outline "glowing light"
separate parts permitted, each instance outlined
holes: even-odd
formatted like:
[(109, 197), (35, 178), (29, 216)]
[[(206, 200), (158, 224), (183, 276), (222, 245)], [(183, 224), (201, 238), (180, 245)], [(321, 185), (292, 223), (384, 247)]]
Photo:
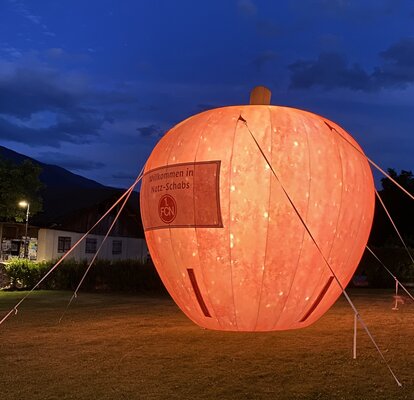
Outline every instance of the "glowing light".
[[(346, 286), (353, 274), (364, 251), (372, 223), (375, 199), (372, 175), (364, 157), (344, 141), (339, 159), (333, 133), (323, 118), (297, 109), (272, 106), (250, 105), (211, 110), (189, 118), (164, 136), (154, 149), (147, 162), (141, 190), (141, 212), (147, 240), (153, 261), (168, 291), (185, 314), (200, 326), (220, 330), (259, 331), (281, 330), (306, 327), (322, 316), (341, 294), (340, 288), (312, 242), (297, 213), (303, 218), (323, 252), (328, 253), (336, 274), (342, 285)], [(342, 136), (351, 140), (349, 135), (338, 127)], [(286, 192), (296, 207), (296, 211), (287, 199)], [(177, 146), (177, 137), (182, 140), (183, 146)]]

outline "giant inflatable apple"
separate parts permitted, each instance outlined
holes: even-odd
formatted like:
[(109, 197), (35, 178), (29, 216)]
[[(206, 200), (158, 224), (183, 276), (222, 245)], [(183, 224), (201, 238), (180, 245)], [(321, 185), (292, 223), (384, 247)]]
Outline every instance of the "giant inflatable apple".
[[(292, 108), (254, 104), (213, 109), (188, 118), (167, 132), (154, 149), (146, 164), (140, 196), (142, 218), (149, 250), (160, 277), (174, 300), (186, 315), (200, 326), (211, 329), (237, 331), (265, 331), (301, 328), (312, 324), (326, 312), (341, 294), (341, 289), (305, 227), (305, 223), (341, 284), (347, 286), (364, 251), (372, 223), (374, 208), (374, 186), (371, 171), (355, 140), (339, 126), (318, 115)], [(296, 208), (296, 212), (287, 198), (286, 192)]]

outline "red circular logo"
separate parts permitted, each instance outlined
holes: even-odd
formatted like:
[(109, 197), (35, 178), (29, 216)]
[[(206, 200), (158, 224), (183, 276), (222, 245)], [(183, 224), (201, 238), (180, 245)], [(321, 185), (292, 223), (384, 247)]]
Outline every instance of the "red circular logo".
[(161, 197), (158, 206), (158, 210), (160, 219), (165, 223), (169, 224), (176, 218), (177, 210), (177, 205), (175, 199), (170, 195), (166, 194)]

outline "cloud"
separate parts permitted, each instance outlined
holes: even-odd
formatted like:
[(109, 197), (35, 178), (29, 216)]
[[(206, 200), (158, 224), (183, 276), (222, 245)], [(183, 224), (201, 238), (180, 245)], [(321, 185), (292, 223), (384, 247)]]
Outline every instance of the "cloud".
[(307, 89), (316, 86), (320, 86), (326, 89), (332, 89), (338, 87), (343, 87), (355, 90), (370, 90), (370, 76), (358, 65), (349, 66), (346, 59), (342, 56), (336, 53), (321, 53), (316, 61), (298, 61), (289, 65), (289, 69), (291, 73), (291, 82), (290, 87), (296, 89)]
[(403, 7), (403, 0), (374, 0), (370, 1), (350, 0), (297, 0), (290, 3), (296, 13), (300, 13), (308, 18), (313, 18), (317, 9), (318, 15), (345, 20), (351, 20), (355, 23), (365, 23), (374, 21), (385, 16), (389, 16), (397, 11), (400, 11)]
[(282, 34), (282, 30), (280, 26), (269, 20), (258, 20), (256, 23), (256, 29), (258, 34), (267, 37), (271, 38)]
[(243, 15), (248, 17), (255, 16), (257, 12), (257, 8), (255, 4), (254, 4), (252, 0), (238, 0), (237, 2), (237, 6), (239, 13)]
[(135, 176), (131, 174), (122, 172), (119, 172), (112, 175), (113, 180), (114, 179), (123, 180), (131, 180), (131, 181), (136, 179), (136, 176)]
[(352, 7), (351, 2), (352, 1), (346, 0), (316, 0), (315, 4), (316, 3), (319, 7), (328, 11), (338, 13), (342, 13), (346, 10)]
[(157, 125), (153, 124), (147, 126), (136, 128), (136, 129), (142, 137), (161, 137), (163, 133), (162, 129)]
[(51, 58), (62, 58), (65, 54), (64, 50), (61, 48), (50, 48), (46, 50), (46, 54)]
[(267, 64), (271, 62), (277, 58), (278, 57), (277, 53), (271, 50), (269, 50), (261, 53), (254, 59), (252, 63), (256, 68), (259, 71)]
[(82, 117), (75, 120), (62, 121), (49, 127), (43, 128), (34, 128), (20, 124), (13, 123), (5, 116), (0, 116), (0, 139), (8, 141), (26, 144), (33, 147), (40, 146), (60, 147), (63, 142), (79, 144), (90, 143), (93, 137), (98, 135), (98, 130), (101, 126), (104, 123), (98, 119), (84, 115)]
[(377, 81), (378, 85), (382, 87), (406, 87), (410, 84), (414, 83), (414, 38), (404, 38), (391, 46), (386, 50), (380, 53), (380, 55), (384, 61), (382, 65), (376, 68), (373, 74), (373, 78)]
[(290, 87), (296, 89), (307, 89), (315, 86), (319, 86), (328, 90), (336, 88), (345, 88), (353, 90), (370, 91), (378, 91), (382, 89), (402, 89), (414, 83), (414, 38), (404, 38), (379, 54), (382, 59), (382, 63), (369, 72), (365, 70), (358, 64), (349, 65), (345, 56), (333, 52), (320, 54), (317, 59), (308, 61), (300, 60), (293, 63), (288, 66), (291, 73), (291, 78)]
[[(68, 75), (64, 76), (49, 67), (36, 65), (31, 68), (24, 65), (9, 63), (7, 68), (2, 69), (0, 63), (0, 138), (5, 140), (23, 143), (27, 143), (32, 146), (43, 145), (48, 145), (59, 148), (61, 142), (82, 143), (90, 142), (93, 136), (98, 136), (102, 124), (107, 120), (104, 114), (94, 107), (86, 106), (87, 89), (76, 77)], [(39, 127), (33, 120), (33, 116), (46, 112), (53, 116), (48, 126)]]
[[(35, 55), (25, 55), (17, 60), (7, 61), (0, 59), (0, 139), (22, 143), (27, 143), (31, 146), (43, 146), (60, 147), (62, 143), (90, 143), (98, 138), (105, 123), (113, 124), (116, 118), (114, 110), (127, 110), (131, 111), (137, 107), (138, 99), (135, 90), (113, 88), (108, 82), (106, 86), (96, 86), (85, 75), (70, 71), (59, 70), (55, 68), (48, 62), (50, 54), (39, 53)], [(55, 48), (50, 51), (55, 57), (70, 56), (61, 49)]]
[(318, 39), (319, 44), (320, 48), (324, 51), (333, 52), (331, 51), (336, 51), (337, 49), (342, 47), (343, 38), (340, 36), (330, 33), (324, 33), (319, 36)]
[(387, 61), (392, 62), (400, 66), (409, 67), (414, 67), (414, 38), (403, 38), (398, 42), (389, 47), (387, 50), (380, 53), (380, 56)]
[(10, 72), (2, 74), (0, 69), (0, 113), (5, 114), (9, 114), (23, 118), (28, 117), (33, 113), (46, 109), (60, 110), (73, 110), (77, 105), (82, 95), (70, 89), (70, 83), (57, 74), (57, 72), (48, 68), (31, 68), (14, 64)]
[(44, 53), (46, 57), (52, 61), (62, 62), (66, 62), (66, 63), (70, 62), (75, 63), (80, 62), (84, 64), (93, 60), (90, 52), (86, 53), (70, 53), (59, 47), (53, 47), (45, 50)]
[(41, 17), (32, 13), (23, 1), (17, 0), (8, 0), (9, 4), (13, 7), (17, 14), (18, 14), (35, 25), (40, 27), (41, 28), (44, 35), (54, 37), (57, 35), (55, 33), (50, 31), (46, 25), (41, 21)]
[(50, 164), (57, 165), (70, 170), (81, 171), (88, 171), (100, 169), (106, 166), (101, 162), (93, 161), (93, 160), (67, 154), (54, 152), (42, 152), (36, 158), (41, 161), (45, 163)]
[(4, 44), (0, 46), (0, 52), (13, 59), (19, 58), (22, 57), (22, 52), (18, 49), (12, 46), (9, 46), (8, 44)]
[[(105, 91), (95, 91), (87, 94), (87, 98), (97, 105), (109, 105), (113, 106), (118, 105), (135, 105), (140, 101), (136, 94), (127, 91), (107, 90)], [(155, 108), (151, 108), (151, 106), (144, 106), (139, 108), (148, 111), (157, 109)]]
[(56, 35), (56, 34), (50, 31), (48, 31), (44, 30), (43, 33), (45, 36), (55, 37)]
[(258, 10), (256, 4), (251, 0), (238, 0), (237, 5), (238, 13), (246, 18), (249, 23), (250, 24), (254, 23), (258, 35), (270, 38), (281, 35), (282, 31), (281, 27), (269, 19), (263, 19), (258, 16)]

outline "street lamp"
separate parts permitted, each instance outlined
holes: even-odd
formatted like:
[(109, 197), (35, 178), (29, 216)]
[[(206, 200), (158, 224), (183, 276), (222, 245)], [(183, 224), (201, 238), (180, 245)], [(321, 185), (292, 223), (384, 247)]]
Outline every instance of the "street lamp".
[(30, 203), (27, 203), (29, 202), (23, 200), (18, 203), (19, 206), (23, 208), (26, 208), (26, 212), (25, 229), (25, 239), (24, 246), (25, 244), (24, 251), (24, 258), (27, 259), (28, 257), (28, 241), (27, 237), (28, 233), (28, 221), (29, 217)]

